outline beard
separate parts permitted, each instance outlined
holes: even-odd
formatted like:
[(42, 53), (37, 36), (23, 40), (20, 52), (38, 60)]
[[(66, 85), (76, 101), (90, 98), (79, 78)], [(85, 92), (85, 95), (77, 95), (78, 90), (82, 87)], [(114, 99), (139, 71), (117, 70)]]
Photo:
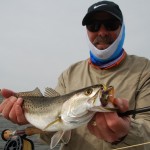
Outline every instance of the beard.
[(93, 42), (93, 45), (96, 46), (98, 44), (104, 44), (111, 45), (114, 41), (114, 40), (111, 36), (107, 36), (101, 37), (103, 36), (97, 36)]

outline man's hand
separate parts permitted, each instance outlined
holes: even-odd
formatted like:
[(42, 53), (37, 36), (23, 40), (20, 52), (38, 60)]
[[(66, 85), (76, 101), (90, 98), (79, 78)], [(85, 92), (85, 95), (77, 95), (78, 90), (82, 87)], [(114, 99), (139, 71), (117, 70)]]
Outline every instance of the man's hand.
[[(120, 139), (128, 134), (130, 126), (131, 121), (129, 117), (119, 117), (117, 113), (116, 112), (112, 112), (100, 113), (99, 112), (95, 114), (95, 115), (92, 119), (88, 124), (88, 128), (91, 133), (97, 137), (97, 138), (102, 139), (106, 141), (111, 143), (114, 142), (119, 141), (119, 139)], [(124, 112), (128, 110), (128, 101), (124, 99), (116, 99), (115, 98), (114, 103), (118, 108), (120, 112)]]
[(21, 125), (28, 124), (28, 122), (25, 117), (21, 106), (23, 101), (22, 98), (18, 98), (14, 97), (15, 93), (12, 91), (6, 89), (2, 89), (1, 92), (2, 95), (5, 99), (3, 101), (0, 105), (0, 113), (2, 113), (3, 117), (4, 117), (14, 123), (17, 124)]

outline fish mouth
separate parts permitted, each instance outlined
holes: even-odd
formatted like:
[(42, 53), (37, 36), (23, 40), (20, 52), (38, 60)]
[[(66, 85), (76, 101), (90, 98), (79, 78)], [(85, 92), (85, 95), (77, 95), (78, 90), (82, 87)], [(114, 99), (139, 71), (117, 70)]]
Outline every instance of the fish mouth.
[(103, 89), (100, 93), (100, 99), (102, 106), (105, 106), (103, 107), (107, 106), (108, 103), (111, 102), (113, 103), (114, 99), (114, 88), (112, 86), (108, 86), (110, 87)]
[[(93, 104), (96, 102), (97, 98), (98, 98), (102, 106), (105, 107), (109, 104), (107, 103), (111, 103), (109, 102), (113, 103), (114, 99), (114, 88), (111, 86), (108, 87), (104, 86), (105, 87), (100, 87), (99, 89), (93, 97), (94, 101), (93, 99)], [(110, 109), (112, 108), (107, 108)]]

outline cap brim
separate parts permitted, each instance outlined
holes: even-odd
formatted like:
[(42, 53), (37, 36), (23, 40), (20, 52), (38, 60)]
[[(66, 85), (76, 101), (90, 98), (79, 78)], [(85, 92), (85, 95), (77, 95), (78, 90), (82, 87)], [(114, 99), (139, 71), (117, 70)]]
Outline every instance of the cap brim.
[(101, 10), (96, 10), (86, 14), (82, 21), (82, 25), (84, 26), (88, 24), (90, 21), (93, 14), (100, 12), (105, 12), (109, 13), (118, 19), (122, 22), (122, 17), (121, 19), (118, 15), (117, 17), (116, 14), (106, 9), (104, 10), (105, 9)]

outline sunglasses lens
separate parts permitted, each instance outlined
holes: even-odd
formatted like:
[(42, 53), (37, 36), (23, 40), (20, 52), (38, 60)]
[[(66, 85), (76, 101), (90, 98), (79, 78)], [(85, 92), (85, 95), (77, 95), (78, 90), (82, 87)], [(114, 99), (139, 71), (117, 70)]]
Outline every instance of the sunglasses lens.
[(99, 29), (101, 25), (102, 24), (97, 23), (93, 23), (89, 25), (87, 25), (87, 29), (92, 32), (97, 32)]
[(103, 24), (106, 29), (106, 30), (110, 31), (114, 31), (118, 29), (121, 24), (118, 20), (105, 20), (103, 21), (99, 21), (93, 22), (87, 25), (86, 24), (87, 29), (91, 32), (95, 32), (99, 31), (100, 28), (102, 24)]
[(114, 31), (118, 29), (121, 24), (119, 24), (121, 23), (117, 20), (112, 21), (114, 20), (109, 20), (103, 23), (105, 27), (108, 31)]

